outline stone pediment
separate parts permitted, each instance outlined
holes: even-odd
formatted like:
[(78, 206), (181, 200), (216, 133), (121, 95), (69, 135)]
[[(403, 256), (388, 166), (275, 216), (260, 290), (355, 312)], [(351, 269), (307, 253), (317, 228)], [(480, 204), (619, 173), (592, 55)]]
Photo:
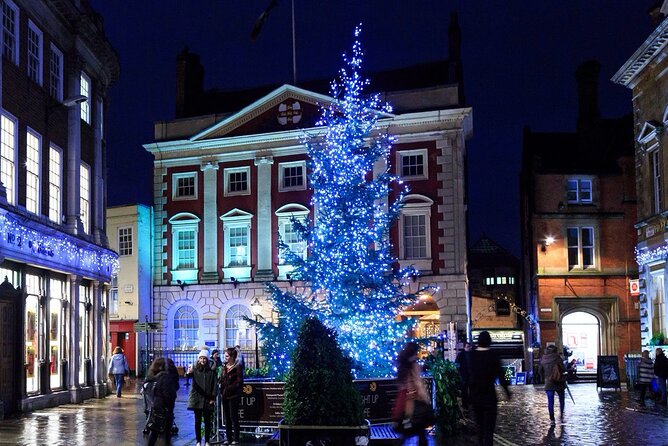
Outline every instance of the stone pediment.
[(638, 136), (637, 140), (641, 143), (646, 143), (653, 138), (657, 137), (657, 131), (662, 129), (662, 123), (655, 121), (648, 121), (644, 123), (644, 124)]
[(314, 127), (321, 115), (320, 106), (334, 101), (331, 97), (316, 93), (289, 85), (284, 85), (241, 110), (190, 138), (191, 141), (197, 141), (228, 137), (296, 130)]

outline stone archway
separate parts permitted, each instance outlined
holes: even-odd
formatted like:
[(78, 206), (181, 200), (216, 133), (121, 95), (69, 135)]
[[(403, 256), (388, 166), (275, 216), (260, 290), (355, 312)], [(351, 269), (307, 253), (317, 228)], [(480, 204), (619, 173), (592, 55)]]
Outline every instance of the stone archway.
[[(578, 298), (568, 297), (555, 297), (556, 307), (555, 321), (557, 321), (557, 329), (556, 338), (558, 342), (562, 342), (564, 334), (562, 326), (565, 317), (574, 313), (586, 313), (598, 320), (599, 346), (598, 355), (617, 355), (619, 346), (616, 331), (616, 326), (619, 321), (618, 299), (615, 297), (582, 297)], [(563, 347), (563, 344), (558, 347)]]

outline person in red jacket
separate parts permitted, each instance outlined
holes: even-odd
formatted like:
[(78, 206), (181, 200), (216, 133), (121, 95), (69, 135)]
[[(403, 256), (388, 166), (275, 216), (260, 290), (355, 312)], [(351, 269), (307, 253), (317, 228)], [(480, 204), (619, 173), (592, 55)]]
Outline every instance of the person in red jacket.
[(226, 445), (238, 445), (240, 436), (239, 417), (239, 406), (242, 392), (243, 382), (243, 369), (237, 360), (237, 350), (234, 348), (226, 348), (224, 356), (224, 362), (219, 382), (223, 411), (226, 434), (226, 440), (221, 444)]

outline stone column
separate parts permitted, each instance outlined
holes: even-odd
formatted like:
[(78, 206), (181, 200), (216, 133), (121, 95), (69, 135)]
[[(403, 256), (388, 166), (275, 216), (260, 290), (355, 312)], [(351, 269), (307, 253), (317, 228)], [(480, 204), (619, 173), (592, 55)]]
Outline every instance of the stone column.
[(102, 327), (104, 315), (102, 311), (102, 293), (104, 285), (97, 281), (93, 281), (92, 309), (93, 337), (91, 358), (93, 370), (93, 383), (95, 395), (98, 399), (105, 396), (105, 388), (106, 382), (104, 374), (103, 356), (103, 350)]
[(68, 323), (69, 327), (68, 352), (68, 372), (67, 383), (71, 398), (71, 402), (79, 402), (81, 401), (79, 380), (80, 358), (81, 353), (78, 345), (80, 336), (79, 323), (79, 316), (80, 312), (79, 303), (80, 298), (79, 293), (80, 277), (71, 274), (69, 277), (69, 314)]
[[(81, 152), (81, 107), (79, 103), (68, 108), (68, 124), (67, 161), (67, 176), (66, 195), (67, 199), (66, 208), (66, 230), (70, 233), (74, 235), (80, 234), (83, 230), (80, 215), (80, 174)], [(80, 64), (75, 60), (73, 60), (69, 74), (68, 93), (65, 97), (72, 96), (80, 94), (81, 69)]]
[(94, 137), (94, 159), (92, 169), (92, 188), (91, 201), (92, 219), (91, 223), (96, 243), (102, 246), (108, 246), (108, 242), (105, 230), (105, 185), (103, 175), (103, 169), (102, 142), (103, 136), (102, 132), (103, 126), (103, 108), (104, 104), (98, 92), (94, 104), (90, 104), (93, 113)]
[(272, 256), (273, 237), (272, 224), (272, 203), (271, 196), (272, 172), (273, 158), (269, 156), (255, 159), (255, 164), (257, 167), (257, 226), (256, 234), (257, 246), (257, 269), (254, 279), (261, 281), (273, 279)]
[(217, 283), (219, 279), (218, 268), (218, 244), (217, 240), (218, 228), (217, 195), (217, 174), (219, 167), (217, 162), (207, 162), (200, 167), (203, 173), (203, 182), (204, 186), (203, 197), (204, 210), (203, 215), (203, 235), (204, 239), (203, 268), (201, 279), (203, 283)]

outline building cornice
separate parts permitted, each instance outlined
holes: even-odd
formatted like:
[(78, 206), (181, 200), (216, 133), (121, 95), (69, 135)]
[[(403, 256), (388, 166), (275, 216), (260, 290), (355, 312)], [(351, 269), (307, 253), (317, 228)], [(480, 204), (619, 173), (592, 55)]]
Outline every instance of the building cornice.
[[(326, 127), (313, 127), (311, 128), (252, 135), (245, 135), (193, 141), (189, 139), (149, 143), (142, 146), (154, 155), (155, 163), (164, 166), (198, 163), (203, 156), (212, 161), (217, 160), (221, 162), (254, 159), (255, 154), (262, 153), (263, 155), (286, 156), (306, 153), (306, 149), (302, 141), (305, 135), (316, 139), (325, 133)], [(376, 127), (395, 136), (398, 143), (418, 138), (426, 140), (450, 131), (462, 131), (466, 137), (470, 136), (472, 129), (472, 108), (458, 109), (411, 113), (379, 119)]]
[(611, 79), (615, 83), (625, 86), (632, 89), (637, 82), (639, 74), (646, 68), (649, 63), (657, 57), (664, 49), (668, 41), (668, 17), (661, 22), (661, 23), (650, 35), (645, 41), (618, 71)]

